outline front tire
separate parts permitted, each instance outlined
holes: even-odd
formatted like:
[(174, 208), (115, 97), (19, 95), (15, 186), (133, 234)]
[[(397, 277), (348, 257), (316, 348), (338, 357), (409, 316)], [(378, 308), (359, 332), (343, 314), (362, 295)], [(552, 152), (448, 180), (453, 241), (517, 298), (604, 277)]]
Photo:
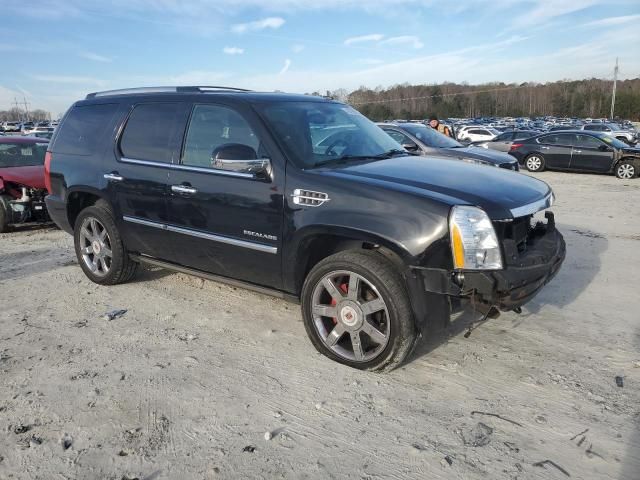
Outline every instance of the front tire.
[(629, 161), (622, 160), (615, 168), (615, 174), (617, 178), (622, 179), (631, 179), (637, 176), (638, 172), (635, 164)]
[(317, 264), (307, 276), (302, 291), (302, 312), (306, 331), (315, 348), (324, 355), (340, 363), (362, 370), (391, 370), (399, 365), (411, 351), (417, 338), (417, 333), (408, 294), (403, 279), (388, 259), (374, 252), (364, 251), (344, 251), (326, 258)]
[(534, 153), (527, 156), (524, 161), (524, 165), (527, 170), (531, 172), (540, 172), (544, 170), (545, 164), (544, 157), (538, 153)]
[(100, 202), (81, 211), (75, 222), (74, 229), (74, 242), (77, 259), (85, 275), (93, 282), (104, 285), (112, 285), (128, 281), (134, 276), (138, 265), (130, 259), (114, 221), (114, 215), (106, 203)]

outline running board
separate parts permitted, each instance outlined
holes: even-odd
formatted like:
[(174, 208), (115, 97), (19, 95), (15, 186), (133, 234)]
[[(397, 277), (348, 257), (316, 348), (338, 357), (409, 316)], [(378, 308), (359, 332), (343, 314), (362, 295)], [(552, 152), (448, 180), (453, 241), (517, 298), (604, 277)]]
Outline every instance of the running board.
[(259, 293), (279, 298), (299, 305), (300, 301), (297, 296), (278, 290), (260, 286), (247, 282), (213, 274), (163, 261), (144, 255), (129, 254), (130, 258), (137, 262), (146, 264), (177, 272), (195, 276), (208, 280), (225, 284), (232, 286), (249, 290)]

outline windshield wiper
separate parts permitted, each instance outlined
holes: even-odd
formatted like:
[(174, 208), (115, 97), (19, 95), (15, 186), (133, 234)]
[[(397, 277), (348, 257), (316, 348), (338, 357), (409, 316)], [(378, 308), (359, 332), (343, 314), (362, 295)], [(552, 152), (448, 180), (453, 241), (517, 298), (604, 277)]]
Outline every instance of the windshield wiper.
[(384, 152), (380, 154), (372, 155), (345, 155), (338, 157), (329, 159), (319, 162), (314, 165), (314, 169), (321, 166), (336, 164), (343, 164), (347, 163), (351, 161), (361, 161), (383, 159), (391, 158), (397, 155), (410, 155), (411, 153), (404, 150), (396, 149), (391, 149), (391, 150)]

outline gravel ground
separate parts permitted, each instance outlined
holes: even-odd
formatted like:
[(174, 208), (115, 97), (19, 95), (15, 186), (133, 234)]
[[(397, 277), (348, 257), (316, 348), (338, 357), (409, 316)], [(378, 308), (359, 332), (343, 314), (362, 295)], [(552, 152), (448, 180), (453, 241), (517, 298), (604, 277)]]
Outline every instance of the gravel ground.
[[(389, 374), (364, 373), (341, 366), (317, 354), (305, 335), (298, 306), (247, 291), (160, 270), (146, 270), (130, 284), (104, 288), (88, 282), (75, 262), (71, 237), (53, 228), (24, 228), (0, 237), (0, 478), (67, 479), (286, 478), (555, 479), (640, 479), (640, 304), (637, 293), (640, 276), (640, 181), (621, 181), (611, 177), (547, 172), (537, 175), (552, 185), (557, 194), (556, 219), (568, 243), (568, 257), (559, 275), (518, 315), (511, 312), (480, 326), (466, 339), (463, 334), (471, 316), (465, 313), (446, 330), (423, 342), (410, 362)], [(124, 315), (108, 321), (103, 314), (114, 309), (128, 309)]]

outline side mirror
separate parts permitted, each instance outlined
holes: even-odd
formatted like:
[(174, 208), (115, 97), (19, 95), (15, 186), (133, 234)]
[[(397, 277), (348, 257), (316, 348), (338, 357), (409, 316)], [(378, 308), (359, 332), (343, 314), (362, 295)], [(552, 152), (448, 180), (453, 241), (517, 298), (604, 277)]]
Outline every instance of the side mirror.
[(271, 174), (271, 164), (270, 159), (266, 158), (258, 159), (256, 151), (251, 147), (243, 144), (229, 143), (220, 146), (213, 150), (211, 157), (211, 161), (212, 167), (217, 169), (231, 172), (252, 178), (265, 178)]
[(402, 147), (408, 151), (413, 152), (418, 151), (419, 149), (418, 145), (414, 143), (405, 143), (401, 145), (403, 146)]
[(611, 151), (611, 150), (607, 145), (603, 144), (601, 144), (598, 148), (598, 150), (605, 152)]

